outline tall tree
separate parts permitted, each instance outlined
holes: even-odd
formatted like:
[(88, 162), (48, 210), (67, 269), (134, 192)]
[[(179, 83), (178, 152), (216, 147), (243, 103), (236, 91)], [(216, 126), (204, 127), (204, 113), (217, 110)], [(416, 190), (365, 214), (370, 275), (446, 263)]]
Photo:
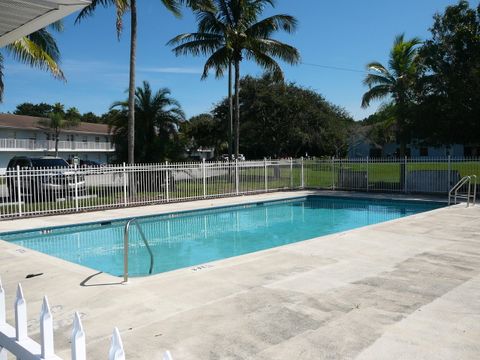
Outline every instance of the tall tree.
[[(241, 152), (251, 159), (257, 159), (265, 157), (299, 157), (307, 154), (313, 156), (334, 155), (345, 156), (348, 143), (349, 130), (354, 121), (343, 109), (329, 103), (319, 94), (311, 90), (303, 88), (291, 83), (280, 83), (268, 75), (258, 78), (247, 76), (241, 79), (242, 97), (241, 118), (244, 119), (241, 124), (242, 140)], [(228, 99), (225, 99), (213, 109), (214, 123), (227, 124), (228, 114)], [(226, 127), (223, 132), (213, 133), (218, 142), (226, 140)], [(209, 138), (210, 146), (216, 143)]]
[[(50, 72), (55, 78), (65, 80), (64, 75), (59, 65), (60, 59), (60, 52), (53, 36), (51, 32), (59, 32), (63, 31), (63, 23), (59, 21), (52, 24), (48, 27), (37, 31), (20, 39), (15, 41), (4, 48), (14, 59), (30, 66), (36, 68)], [(0, 104), (3, 100), (4, 88), (4, 83), (3, 79), (4, 73), (4, 56), (0, 51)]]
[(443, 144), (461, 143), (478, 145), (480, 136), (480, 4), (476, 8), (470, 7), (468, 1), (460, 1), (455, 5), (446, 7), (445, 12), (434, 15), (434, 24), (430, 30), (431, 36), (419, 50), (421, 76), (418, 88), (417, 110), (416, 131), (430, 143)]
[[(86, 17), (92, 15), (98, 6), (109, 7), (114, 6), (116, 10), (116, 21), (117, 35), (120, 36), (122, 29), (122, 17), (130, 9), (130, 47), (128, 101), (128, 163), (135, 163), (135, 155), (134, 151), (135, 147), (135, 75), (136, 58), (137, 38), (137, 0), (92, 0), (91, 4), (81, 11), (77, 18), (77, 22)], [(172, 13), (178, 17), (181, 15), (180, 8), (184, 4), (194, 9), (207, 8), (210, 4), (210, 0), (160, 0), (163, 5)]]
[(180, 133), (184, 140), (185, 145), (191, 152), (196, 150), (199, 148), (213, 148), (217, 156), (224, 153), (226, 148), (228, 145), (228, 128), (225, 123), (224, 119), (216, 117), (211, 114), (199, 114), (182, 123), (180, 129)]
[[(171, 97), (170, 89), (162, 88), (155, 92), (151, 88), (150, 84), (144, 80), (142, 87), (136, 87), (135, 106), (136, 119), (135, 128), (136, 146), (135, 150), (138, 161), (143, 162), (157, 162), (165, 159), (169, 142), (176, 139), (179, 125), (185, 119), (185, 115), (178, 101)], [(128, 130), (128, 120), (126, 116), (129, 104), (128, 101), (115, 102), (111, 108), (121, 110), (116, 115), (110, 118), (110, 125), (114, 134), (115, 142), (119, 145), (118, 150), (120, 157), (124, 157), (124, 143), (125, 135)]]
[(405, 156), (409, 132), (408, 125), (408, 109), (414, 95), (414, 88), (418, 73), (418, 46), (421, 42), (419, 38), (413, 38), (409, 40), (405, 40), (404, 33), (396, 37), (392, 48), (390, 52), (388, 67), (385, 66), (378, 62), (372, 62), (367, 65), (367, 70), (369, 71), (363, 83), (370, 88), (363, 96), (362, 101), (362, 108), (368, 107), (373, 100), (381, 100), (390, 97), (394, 105), (395, 103), (398, 138), (400, 145), (400, 156)]
[(55, 143), (55, 157), (58, 157), (58, 147), (59, 137), (62, 131), (66, 129), (72, 128), (78, 125), (80, 121), (79, 117), (73, 116), (66, 116), (62, 104), (58, 103), (54, 105), (54, 110), (50, 113), (48, 118), (40, 120), (40, 124), (48, 128), (52, 133)]
[(283, 79), (283, 73), (275, 58), (280, 59), (290, 64), (295, 64), (299, 62), (300, 56), (298, 50), (291, 46), (272, 38), (273, 34), (279, 30), (283, 30), (290, 33), (296, 29), (297, 21), (293, 16), (283, 14), (273, 15), (262, 20), (258, 20), (267, 5), (274, 6), (275, 0), (214, 0), (215, 10), (205, 10), (197, 11), (198, 31), (194, 33), (180, 34), (168, 43), (176, 46), (173, 51), (178, 55), (184, 54), (203, 55), (209, 56), (204, 67), (203, 77), (204, 79), (212, 68), (217, 76), (221, 76), (232, 64), (234, 69), (234, 84), (235, 156), (239, 156), (240, 122), (240, 64), (244, 59), (253, 60), (266, 70), (270, 72), (278, 79)]

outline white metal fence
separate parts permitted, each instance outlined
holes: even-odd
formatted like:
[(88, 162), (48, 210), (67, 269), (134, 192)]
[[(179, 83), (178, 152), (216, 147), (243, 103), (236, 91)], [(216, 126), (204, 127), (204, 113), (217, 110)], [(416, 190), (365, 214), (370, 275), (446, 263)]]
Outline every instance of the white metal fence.
[(304, 188), (317, 189), (438, 194), (447, 194), (449, 190), (462, 176), (475, 174), (480, 177), (480, 158), (406, 159), (333, 159), (300, 159), (224, 162), (203, 162), (122, 165), (111, 165), (99, 167), (65, 168), (8, 169), (5, 175), (0, 175), (0, 219), (143, 205), (259, 193), (273, 191)]
[[(27, 305), (23, 293), (22, 286), (18, 284), (15, 302), (14, 303), (15, 326), (9, 325), (6, 320), (6, 312), (5, 293), (0, 278), (0, 360), (7, 360), (7, 354), (9, 353), (15, 356), (19, 360), (62, 360), (55, 353), (54, 347), (53, 318), (46, 295), (43, 299), (39, 322), (40, 328), (40, 341), (38, 343), (28, 336), (27, 330), (28, 328)], [(73, 327), (71, 337), (71, 360), (86, 360), (86, 338), (79, 314), (75, 312), (73, 323)], [(122, 340), (120, 336), (119, 330), (115, 328), (112, 335), (110, 348), (108, 354), (108, 360), (125, 360), (126, 358)], [(168, 350), (163, 356), (163, 360), (173, 360)]]

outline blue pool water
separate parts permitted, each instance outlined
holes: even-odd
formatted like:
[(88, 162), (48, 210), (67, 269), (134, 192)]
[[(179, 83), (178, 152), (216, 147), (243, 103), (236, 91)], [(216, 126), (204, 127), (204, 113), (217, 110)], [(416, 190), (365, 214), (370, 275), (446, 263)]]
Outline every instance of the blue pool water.
[[(155, 260), (154, 273), (159, 273), (253, 252), (394, 219), (442, 207), (445, 204), (432, 202), (415, 202), (311, 196), (303, 198), (195, 211), (140, 218), (139, 221), (153, 251)], [(64, 227), (6, 234), (0, 234), (1, 239), (104, 272), (119, 276), (123, 274), (123, 231), (126, 220)], [(148, 275), (149, 255), (135, 227), (131, 227), (129, 273), (133, 276)]]

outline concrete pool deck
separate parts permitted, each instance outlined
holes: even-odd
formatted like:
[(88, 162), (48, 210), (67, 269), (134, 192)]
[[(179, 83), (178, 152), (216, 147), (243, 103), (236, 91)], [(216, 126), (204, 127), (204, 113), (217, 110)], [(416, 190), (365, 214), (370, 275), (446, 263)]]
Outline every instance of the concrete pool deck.
[[(453, 206), (387, 222), (211, 263), (203, 267), (188, 268), (144, 278), (134, 278), (128, 285), (120, 285), (119, 278), (0, 241), (0, 275), (7, 293), (7, 304), (13, 304), (16, 284), (22, 282), (29, 309), (29, 331), (33, 338), (38, 338), (38, 316), (43, 293), (48, 295), (54, 318), (56, 347), (60, 356), (67, 357), (73, 312), (80, 311), (87, 336), (87, 356), (92, 359), (105, 359), (113, 326), (119, 327), (128, 359), (160, 359), (164, 350), (168, 348), (176, 359), (480, 359), (480, 207)], [(313, 192), (285, 192), (223, 199), (27, 219), (0, 222), (0, 232), (141, 215), (306, 195)], [(11, 308), (6, 310), (9, 321), (13, 325), (13, 312)], [(30, 273), (44, 273), (36, 278), (24, 279)], [(334, 195), (353, 195), (335, 191)], [(359, 194), (370, 198), (376, 195)]]

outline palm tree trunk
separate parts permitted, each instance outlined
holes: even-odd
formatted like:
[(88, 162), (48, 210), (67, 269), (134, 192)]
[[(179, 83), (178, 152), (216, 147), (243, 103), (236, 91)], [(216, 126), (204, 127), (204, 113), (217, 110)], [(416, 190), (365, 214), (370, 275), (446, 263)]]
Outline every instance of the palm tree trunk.
[(240, 127), (240, 93), (239, 95), (240, 89), (240, 61), (235, 59), (235, 116), (235, 158), (238, 159), (239, 153), (239, 147)]
[(229, 125), (228, 144), (229, 160), (231, 160), (233, 151), (233, 108), (232, 87), (232, 63), (230, 60), (228, 70), (228, 89), (229, 111)]
[(58, 150), (59, 134), (59, 130), (58, 127), (55, 131), (55, 157), (58, 157)]
[(136, 0), (130, 0), (131, 22), (131, 32), (130, 55), (130, 64), (129, 85), (128, 108), (128, 163), (133, 164), (135, 161), (134, 146), (135, 148), (135, 71), (136, 53), (137, 31), (137, 17)]

